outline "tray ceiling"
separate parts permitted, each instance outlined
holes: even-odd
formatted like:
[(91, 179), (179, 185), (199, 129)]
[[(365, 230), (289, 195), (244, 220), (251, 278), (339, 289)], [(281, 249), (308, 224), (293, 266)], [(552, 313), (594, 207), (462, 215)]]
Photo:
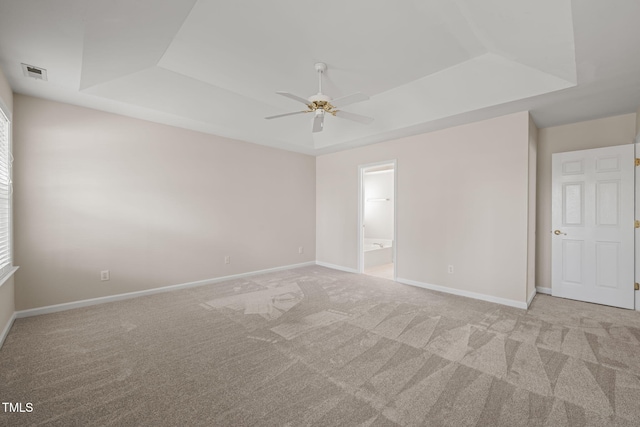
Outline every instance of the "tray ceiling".
[[(640, 56), (640, 32), (630, 16), (640, 16), (639, 2), (621, 0), (615, 9), (597, 0), (542, 0), (535, 2), (524, 0), (446, 0), (389, 2), (385, 0), (365, 0), (309, 2), (291, 1), (138, 0), (134, 2), (63, 0), (54, 2), (1, 0), (0, 5), (0, 64), (16, 92), (42, 97), (309, 154), (320, 154), (529, 109), (540, 127), (633, 111), (640, 103)], [(275, 94), (278, 89), (307, 97), (317, 92), (317, 77), (313, 64), (320, 61), (328, 64), (322, 91), (334, 98), (354, 92), (367, 93), (372, 99), (344, 108), (376, 119), (369, 126), (328, 116), (323, 133), (311, 134), (311, 115), (301, 115), (266, 121), (265, 116), (300, 110), (301, 104)], [(22, 76), (21, 62), (48, 69), (47, 83)]]

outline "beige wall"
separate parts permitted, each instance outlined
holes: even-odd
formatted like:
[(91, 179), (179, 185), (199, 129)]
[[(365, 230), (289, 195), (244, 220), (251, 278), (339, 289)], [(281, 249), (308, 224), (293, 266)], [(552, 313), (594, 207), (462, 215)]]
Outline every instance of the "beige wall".
[[(4, 284), (0, 285), (0, 335), (4, 331), (13, 316), (15, 308), (14, 303), (14, 278), (10, 277)], [(2, 69), (0, 69), (0, 107), (7, 109), (9, 114), (12, 114), (13, 104), (13, 96), (12, 91), (3, 73)]]
[[(17, 264), (21, 267), (16, 276), (16, 308), (20, 310), (201, 280), (289, 265), (315, 260), (315, 161), (312, 157), (60, 103), (19, 95), (14, 100), (15, 251)], [(112, 280), (102, 282), (98, 272), (109, 269)], [(224, 255), (231, 255), (231, 264), (224, 265)], [(304, 246), (304, 255), (297, 254), (300, 246)]]
[[(358, 165), (397, 159), (397, 273), (399, 278), (520, 302), (526, 302), (528, 218), (529, 115), (524, 112), (472, 124), (321, 156), (316, 158), (317, 254), (318, 261), (351, 269), (357, 269)], [(447, 274), (447, 265), (454, 265), (454, 274)]]
[(629, 144), (633, 142), (636, 126), (636, 113), (548, 128), (539, 129), (537, 172), (538, 176), (537, 209), (537, 237), (536, 276), (537, 286), (551, 289), (551, 161), (553, 153), (572, 151), (610, 146)]

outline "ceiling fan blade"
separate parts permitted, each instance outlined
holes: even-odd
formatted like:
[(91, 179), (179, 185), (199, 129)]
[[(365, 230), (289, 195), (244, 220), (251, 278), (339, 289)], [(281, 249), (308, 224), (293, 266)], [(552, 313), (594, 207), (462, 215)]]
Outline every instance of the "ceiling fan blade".
[(312, 132), (314, 133), (321, 132), (323, 129), (324, 118), (324, 114), (316, 114), (314, 118)]
[(336, 112), (336, 116), (365, 124), (369, 124), (374, 121), (374, 119), (370, 117), (364, 116), (357, 114), (349, 112), (341, 111), (341, 110)]
[(306, 105), (310, 104), (308, 103), (310, 102), (306, 99), (290, 93), (286, 92), (278, 91), (277, 94), (284, 96), (302, 103)]
[(283, 117), (300, 114), (307, 113), (310, 111), (297, 111), (299, 112), (294, 112), (283, 114), (266, 117), (264, 118), (267, 119), (273, 119)]
[(362, 93), (355, 93), (349, 95), (332, 100), (331, 103), (334, 107), (338, 108), (346, 106), (355, 103), (364, 101), (369, 100), (369, 96)]

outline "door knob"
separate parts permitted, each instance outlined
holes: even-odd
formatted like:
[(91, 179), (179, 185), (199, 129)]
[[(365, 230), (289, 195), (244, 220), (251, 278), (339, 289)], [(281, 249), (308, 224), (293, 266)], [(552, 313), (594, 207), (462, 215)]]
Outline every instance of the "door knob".
[(567, 235), (567, 233), (564, 233), (559, 230), (555, 230), (553, 233), (556, 235)]

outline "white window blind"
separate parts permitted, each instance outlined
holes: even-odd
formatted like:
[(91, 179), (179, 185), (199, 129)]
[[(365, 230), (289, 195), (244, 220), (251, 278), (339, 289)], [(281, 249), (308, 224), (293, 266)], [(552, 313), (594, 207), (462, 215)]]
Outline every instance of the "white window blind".
[(11, 166), (12, 160), (10, 148), (10, 122), (0, 107), (0, 277), (4, 276), (12, 267), (11, 240), (11, 195), (12, 191), (11, 174)]

